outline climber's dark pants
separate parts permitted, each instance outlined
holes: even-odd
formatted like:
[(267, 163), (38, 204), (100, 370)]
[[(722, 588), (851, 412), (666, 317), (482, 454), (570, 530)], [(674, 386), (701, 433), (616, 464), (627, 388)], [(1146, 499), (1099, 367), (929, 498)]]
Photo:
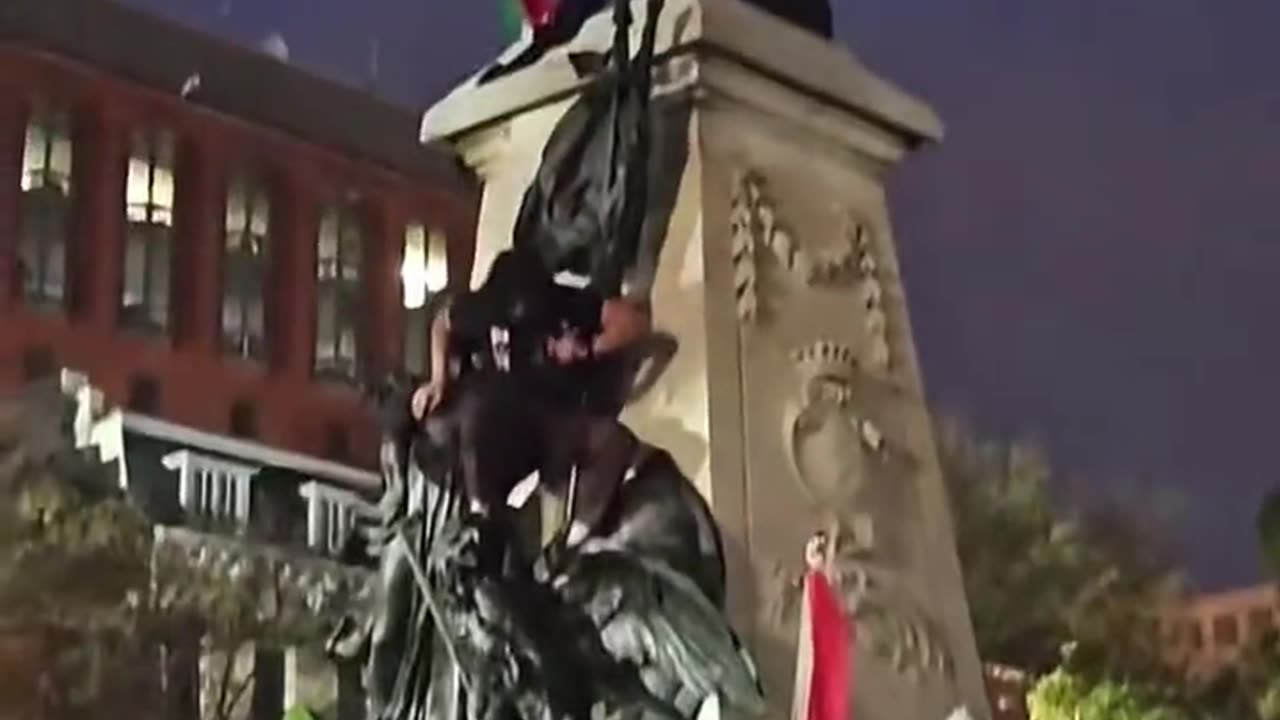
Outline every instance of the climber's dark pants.
[(461, 472), (468, 497), (493, 517), (504, 513), (512, 490), (533, 472), (538, 471), (544, 490), (565, 496), (573, 469), (578, 468), (572, 518), (594, 530), (603, 518), (623, 478), (634, 451), (635, 439), (627, 428), (614, 418), (559, 404), (539, 394), (510, 375), (492, 374), (461, 385), (447, 412), (453, 413), (457, 424)]

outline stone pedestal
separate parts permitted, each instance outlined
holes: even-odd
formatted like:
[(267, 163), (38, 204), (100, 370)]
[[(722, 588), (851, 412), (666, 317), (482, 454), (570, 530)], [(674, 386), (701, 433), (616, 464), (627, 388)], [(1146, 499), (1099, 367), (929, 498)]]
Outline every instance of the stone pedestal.
[[(652, 206), (647, 232), (648, 259), (632, 283), (651, 294), (658, 328), (675, 336), (680, 350), (657, 386), (628, 410), (625, 419), (644, 439), (669, 449), (711, 502), (728, 544), (732, 618), (760, 660), (774, 719), (789, 716), (798, 632), (798, 581), (806, 539), (818, 529), (836, 533), (841, 551), (833, 569), (857, 624), (854, 715), (861, 720), (942, 720), (962, 706), (978, 719), (988, 712), (895, 255), (882, 179), (913, 146), (940, 138), (941, 126), (931, 110), (872, 74), (849, 53), (736, 0), (668, 0), (658, 28)], [(534, 66), (488, 85), (464, 84), (425, 115), (423, 140), (450, 142), (485, 181), (474, 283), (483, 279), (492, 256), (509, 245), (514, 218), (548, 135), (584, 81), (574, 71), (568, 53), (606, 50), (613, 30), (607, 13), (592, 20), (573, 43)]]

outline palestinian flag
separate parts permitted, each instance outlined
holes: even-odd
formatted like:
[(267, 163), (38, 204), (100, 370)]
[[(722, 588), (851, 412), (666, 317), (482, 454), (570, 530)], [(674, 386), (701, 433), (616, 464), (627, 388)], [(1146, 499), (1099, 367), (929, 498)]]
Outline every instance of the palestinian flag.
[(853, 639), (853, 626), (846, 617), (839, 599), (824, 572), (814, 569), (807, 573), (804, 584), (804, 594), (798, 651), (795, 695), (793, 699), (792, 720), (850, 720), (852, 664), (850, 650)]
[(499, 0), (500, 18), (505, 39), (509, 42), (514, 42), (520, 38), (523, 28), (527, 24), (535, 28), (543, 27), (549, 23), (554, 16), (557, 5), (557, 0)]

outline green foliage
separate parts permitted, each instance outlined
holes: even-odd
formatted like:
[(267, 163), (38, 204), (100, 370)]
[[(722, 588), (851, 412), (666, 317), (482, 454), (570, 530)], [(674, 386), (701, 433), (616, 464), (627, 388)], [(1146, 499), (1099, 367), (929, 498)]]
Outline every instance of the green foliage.
[(39, 445), (11, 426), (0, 431), (0, 455), (4, 465), (0, 475), (0, 616), (11, 622), (90, 628), (117, 627), (129, 620), (147, 586), (147, 552), (151, 527), (113, 485), (111, 475), (86, 455), (56, 444)]
[(1256, 703), (1256, 710), (1260, 720), (1280, 720), (1280, 675), (1270, 679)]
[(939, 458), (954, 510), (958, 549), (978, 645), (984, 659), (1038, 673), (1057, 667), (1065, 645), (1076, 644), (1075, 664), (1097, 673), (1135, 674), (1155, 671), (1160, 665), (1152, 611), (1177, 589), (1176, 578), (1170, 573), (1151, 532), (1125, 514), (1099, 511), (1088, 515), (1071, 510), (1051, 494), (1052, 471), (1044, 455), (1034, 446), (1016, 443), (1006, 446), (980, 442), (962, 422), (946, 419), (938, 424)]
[[(242, 593), (230, 577), (205, 583), (197, 589), (203, 603), (194, 614), (189, 607), (170, 612), (155, 605), (151, 581), (170, 584), (186, 582), (187, 577), (153, 577), (153, 526), (115, 484), (115, 475), (91, 453), (74, 450), (67, 435), (61, 406), (48, 398), (0, 398), (0, 623), (52, 638), (47, 677), (59, 717), (76, 718), (100, 715), (102, 707), (125, 706), (141, 709), (158, 699), (155, 671), (160, 645), (175, 634), (211, 637), (216, 647), (239, 648), (256, 609), (255, 598)], [(248, 684), (230, 669), (215, 679), (225, 712), (212, 717), (225, 720)]]
[(1196, 689), (1192, 696), (1198, 707), (1204, 708), (1208, 716), (1233, 720), (1280, 720), (1280, 636), (1271, 632), (1246, 647), (1236, 666), (1225, 670), (1209, 682)]
[(1031, 720), (1191, 720), (1194, 716), (1177, 700), (1157, 686), (1107, 680), (1093, 681), (1063, 668), (1041, 678), (1028, 696)]
[[(1163, 603), (1179, 600), (1181, 586), (1151, 528), (1129, 513), (1111, 509), (1084, 514), (1064, 505), (1050, 493), (1053, 473), (1041, 452), (1025, 444), (1002, 445), (980, 442), (963, 423), (948, 419), (938, 423), (939, 456), (953, 506), (959, 552), (979, 648), (984, 660), (1015, 666), (1041, 675), (1029, 698), (1033, 720), (1280, 720), (1280, 636), (1272, 634), (1251, 646), (1236, 666), (1205, 682), (1193, 685), (1162, 661), (1156, 615)], [(1280, 492), (1269, 494), (1257, 515), (1257, 529), (1262, 553), (1273, 576), (1280, 581)]]
[(284, 716), (284, 720), (316, 720), (316, 716), (305, 706), (301, 705), (295, 705), (288, 710)]

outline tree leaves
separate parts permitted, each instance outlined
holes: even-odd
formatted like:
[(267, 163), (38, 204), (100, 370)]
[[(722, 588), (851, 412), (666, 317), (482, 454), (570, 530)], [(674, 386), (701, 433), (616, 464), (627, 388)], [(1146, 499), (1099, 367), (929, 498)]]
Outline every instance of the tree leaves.
[[(0, 400), (0, 623), (51, 638), (52, 654), (44, 670), (63, 717), (92, 716), (97, 708), (121, 705), (109, 698), (126, 698), (127, 705), (141, 711), (158, 690), (160, 645), (203, 636), (210, 652), (232, 658), (246, 643), (320, 641), (337, 604), (351, 600), (364, 584), (364, 575), (329, 562), (317, 567), (295, 567), (284, 551), (273, 552), (234, 539), (184, 533), (187, 544), (159, 542), (152, 524), (116, 485), (117, 473), (91, 453), (75, 450), (56, 399), (29, 396)], [(224, 720), (241, 704), (250, 685), (243, 672), (232, 666), (226, 673), (208, 672), (204, 680), (218, 686), (213, 717)], [(189, 551), (231, 558), (231, 563), (202, 565), (190, 561)], [(264, 593), (277, 601), (263, 605)]]
[(1192, 715), (1159, 687), (1132, 682), (1107, 680), (1095, 681), (1085, 678), (1064, 669), (1060, 669), (1039, 680), (1028, 697), (1031, 717), (1037, 720), (1192, 720)]
[(1079, 645), (1078, 658), (1104, 668), (1122, 668), (1124, 672), (1150, 669), (1159, 664), (1157, 638), (1143, 636), (1156, 603), (1178, 588), (1154, 536), (1136, 520), (1114, 511), (1080, 513), (1051, 494), (1052, 472), (1047, 458), (1037, 447), (1022, 443), (1003, 445), (980, 441), (962, 421), (942, 418), (937, 433), (941, 466), (954, 509), (958, 547), (979, 648), (985, 660), (1043, 673), (1059, 665), (1062, 648), (1073, 641)]
[(1268, 571), (1273, 578), (1280, 580), (1280, 490), (1275, 490), (1267, 495), (1258, 513), (1257, 524), (1261, 553), (1266, 564)]

